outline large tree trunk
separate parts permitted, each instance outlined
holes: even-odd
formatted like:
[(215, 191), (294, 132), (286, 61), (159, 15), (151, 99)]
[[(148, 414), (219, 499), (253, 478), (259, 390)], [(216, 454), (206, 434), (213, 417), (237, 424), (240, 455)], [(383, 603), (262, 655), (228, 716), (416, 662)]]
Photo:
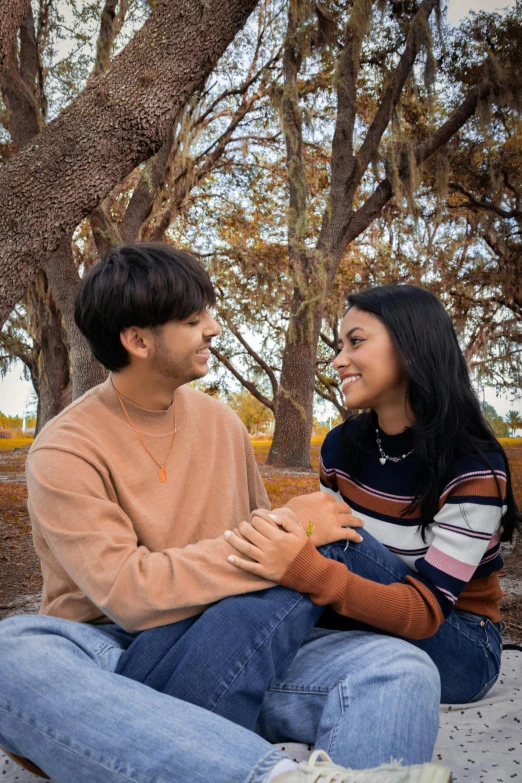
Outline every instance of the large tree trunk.
[(277, 401), (276, 426), (267, 464), (277, 466), (310, 468), (310, 442), (313, 426), (313, 401), (315, 385), (316, 352), (322, 313), (322, 307), (314, 312), (307, 304), (298, 288), (295, 288), (293, 298), (291, 315), (283, 354), (281, 375)]
[(25, 299), (29, 330), (38, 349), (37, 383), (34, 388), (38, 390), (38, 405), (36, 434), (52, 418), (71, 402), (71, 384), (68, 347), (61, 313), (57, 307), (44, 271), (40, 271), (28, 290)]
[(104, 73), (92, 81), (78, 98), (38, 136), (34, 143), (3, 166), (0, 172), (0, 325), (4, 322), (15, 303), (20, 299), (39, 268), (45, 264), (64, 236), (98, 205), (111, 189), (139, 164), (158, 151), (167, 138), (175, 118), (195, 90), (201, 87), (217, 61), (255, 7), (257, 0), (166, 0), (158, 4), (147, 22)]
[(29, 5), (29, 0), (3, 0), (0, 12), (0, 73), (2, 72), (11, 51), (21, 24)]
[(53, 293), (66, 325), (71, 357), (72, 375), (72, 399), (76, 399), (94, 386), (104, 381), (107, 376), (106, 370), (94, 357), (88, 345), (76, 325), (74, 318), (74, 307), (76, 292), (80, 279), (73, 260), (71, 246), (71, 237), (67, 234), (45, 268)]

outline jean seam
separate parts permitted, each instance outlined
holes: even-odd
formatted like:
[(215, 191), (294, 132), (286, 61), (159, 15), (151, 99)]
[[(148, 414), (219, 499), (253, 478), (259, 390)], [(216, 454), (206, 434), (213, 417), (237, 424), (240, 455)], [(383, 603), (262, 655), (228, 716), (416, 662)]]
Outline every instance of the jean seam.
[(245, 783), (263, 783), (266, 779), (268, 775), (280, 761), (290, 758), (286, 754), (281, 751), (272, 748), (267, 754), (257, 765), (253, 771), (245, 781)]
[(242, 673), (257, 652), (262, 648), (288, 615), (292, 611), (305, 599), (309, 600), (307, 595), (298, 594), (298, 598), (287, 611), (284, 615), (279, 617), (278, 622), (274, 625), (270, 627), (261, 641), (251, 652), (250, 656), (245, 661), (243, 665), (236, 673), (227, 685), (217, 700), (213, 705), (210, 705), (206, 708), (211, 712), (215, 712), (220, 703), (236, 680)]
[(87, 759), (91, 763), (95, 764), (102, 769), (106, 769), (107, 771), (120, 777), (124, 780), (134, 783), (142, 783), (146, 776), (138, 778), (133, 777), (129, 777), (125, 774), (117, 770), (112, 769), (105, 764), (94, 759), (69, 746), (33, 725), (24, 718), (14, 712), (4, 705), (0, 704), (0, 709), (12, 716), (26, 726), (36, 732), (47, 740), (54, 744), (79, 757), (83, 760)]
[[(334, 727), (333, 727), (328, 745), (327, 753), (330, 755), (334, 754), (332, 749), (336, 741), (339, 730), (339, 725), (345, 713), (344, 692), (344, 688), (347, 683), (343, 680), (338, 683), (337, 688), (339, 696), (340, 710), (341, 714)], [(349, 701), (349, 696), (350, 695), (346, 694), (347, 701)]]
[(306, 695), (328, 695), (331, 689), (325, 689), (319, 688), (315, 689), (308, 687), (302, 687), (302, 688), (295, 686), (294, 687), (288, 686), (275, 686), (269, 688), (269, 692), (284, 693)]

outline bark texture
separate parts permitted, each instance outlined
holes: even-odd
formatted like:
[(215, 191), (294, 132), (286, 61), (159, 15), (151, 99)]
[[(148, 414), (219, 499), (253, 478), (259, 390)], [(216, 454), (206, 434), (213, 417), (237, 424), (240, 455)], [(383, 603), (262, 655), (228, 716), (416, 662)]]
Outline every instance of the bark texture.
[(71, 391), (72, 399), (76, 399), (94, 386), (104, 381), (107, 376), (105, 369), (94, 357), (87, 343), (76, 325), (74, 318), (74, 307), (76, 291), (80, 280), (72, 255), (71, 242), (71, 234), (64, 237), (46, 267), (46, 271), (53, 295), (65, 322), (70, 350), (70, 356), (72, 375), (72, 386)]
[(25, 302), (31, 335), (37, 346), (38, 363), (37, 368), (37, 382), (35, 386), (38, 390), (37, 426), (36, 433), (52, 418), (71, 402), (71, 382), (67, 339), (62, 321), (62, 315), (52, 296), (47, 277), (41, 270), (26, 293)]
[(27, 147), (0, 170), (0, 325), (4, 321), (39, 269), (59, 246), (61, 239), (98, 205), (111, 189), (139, 164), (157, 152), (167, 138), (175, 118), (192, 94), (200, 87), (227, 46), (242, 27), (256, 4), (256, 0), (165, 0), (157, 5), (149, 20), (105, 72), (93, 80), (76, 100)]
[(29, 0), (3, 0), (0, 12), (0, 72), (1, 74), (9, 57), (19, 29), (23, 19), (29, 6)]

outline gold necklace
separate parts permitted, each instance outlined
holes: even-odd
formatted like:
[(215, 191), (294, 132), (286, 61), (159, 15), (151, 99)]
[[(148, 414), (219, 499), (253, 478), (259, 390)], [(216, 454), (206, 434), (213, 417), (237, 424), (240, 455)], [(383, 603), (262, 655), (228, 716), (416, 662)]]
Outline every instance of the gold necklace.
[(126, 409), (122, 399), (119, 393), (114, 386), (111, 377), (111, 384), (119, 400), (121, 406), (132, 428), (138, 437), (142, 445), (159, 469), (159, 481), (162, 483), (166, 482), (167, 478), (165, 467), (173, 447), (175, 435), (177, 431), (175, 424), (175, 410), (173, 406), (174, 420), (174, 431), (169, 450), (165, 459), (161, 465), (151, 453), (145, 444), (140, 434), (134, 425)]

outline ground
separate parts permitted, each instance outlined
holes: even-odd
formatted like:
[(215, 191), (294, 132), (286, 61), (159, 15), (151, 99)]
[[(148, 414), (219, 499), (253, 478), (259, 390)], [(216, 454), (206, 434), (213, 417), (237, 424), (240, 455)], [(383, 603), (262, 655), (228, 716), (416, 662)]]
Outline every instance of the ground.
[[(0, 452), (0, 619), (16, 613), (37, 611), (41, 589), (41, 576), (39, 563), (33, 548), (29, 519), (26, 506), (27, 494), (24, 472), (27, 447), (9, 452)], [(273, 507), (284, 504), (291, 496), (315, 491), (319, 488), (317, 475), (320, 445), (314, 442), (311, 448), (311, 458), (312, 470), (279, 470), (264, 465), (270, 444), (265, 441), (257, 441), (253, 443), (258, 463)], [(505, 567), (501, 573), (501, 584), (505, 594), (502, 604), (503, 617), (507, 625), (504, 642), (522, 644), (522, 542), (514, 545), (504, 544)], [(522, 443), (514, 447), (506, 448), (512, 472), (514, 490), (517, 501), (522, 509)]]

